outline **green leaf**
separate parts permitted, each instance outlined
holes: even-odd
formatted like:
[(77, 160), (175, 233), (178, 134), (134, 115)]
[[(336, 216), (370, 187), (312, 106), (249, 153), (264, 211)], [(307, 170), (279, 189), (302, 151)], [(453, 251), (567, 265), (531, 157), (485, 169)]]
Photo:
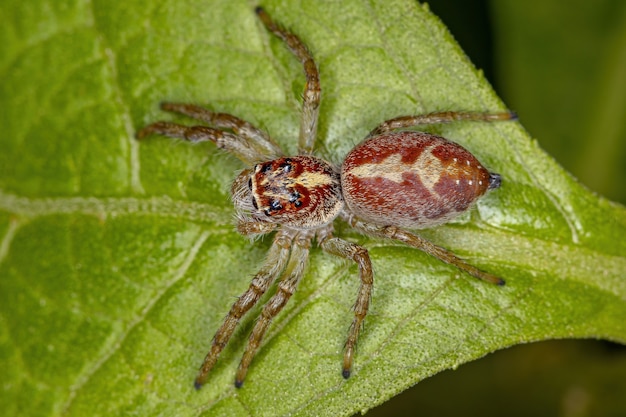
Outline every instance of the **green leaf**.
[[(193, 146), (158, 137), (140, 144), (133, 139), (136, 129), (167, 116), (158, 110), (160, 100), (193, 102), (238, 115), (264, 128), (290, 153), (295, 152), (303, 77), (298, 63), (258, 22), (248, 2), (127, 2), (2, 3), (0, 10), (6, 24), (0, 30), (2, 152), (0, 158), (0, 364), (4, 372), (0, 403), (6, 415), (347, 415), (373, 407), (426, 377), (511, 345), (536, 340), (570, 337), (626, 341), (626, 241), (626, 211), (581, 187), (533, 142), (518, 123), (460, 123), (436, 127), (435, 131), (470, 148), (484, 164), (504, 177), (503, 187), (483, 198), (474, 210), (453, 223), (423, 232), (425, 236), (508, 281), (503, 289), (480, 282), (420, 252), (395, 243), (364, 238), (338, 223), (337, 234), (369, 248), (377, 277), (371, 307), (359, 344), (353, 375), (347, 382), (340, 375), (342, 353), (358, 283), (356, 267), (313, 248), (308, 272), (290, 303), (274, 322), (241, 390), (233, 388), (234, 373), (258, 307), (247, 316), (202, 390), (194, 391), (192, 381), (216, 330), (235, 297), (245, 290), (269, 246), (270, 238), (251, 243), (234, 232), (229, 186), (241, 164), (208, 144)], [(379, 122), (398, 115), (453, 109), (495, 111), (506, 109), (481, 75), (473, 68), (440, 22), (427, 9), (411, 1), (355, 2), (263, 2), (273, 17), (302, 36), (320, 65), (323, 93), (317, 154), (337, 162)]]

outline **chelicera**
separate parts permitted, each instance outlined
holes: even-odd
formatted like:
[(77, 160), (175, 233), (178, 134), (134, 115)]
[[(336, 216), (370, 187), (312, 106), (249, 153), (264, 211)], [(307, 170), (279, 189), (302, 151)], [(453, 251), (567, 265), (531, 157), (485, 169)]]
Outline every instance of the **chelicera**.
[(368, 310), (373, 283), (372, 265), (366, 248), (333, 236), (333, 222), (339, 218), (364, 235), (397, 240), (434, 256), (479, 279), (498, 285), (505, 284), (501, 278), (474, 267), (447, 250), (434, 244), (407, 230), (427, 228), (446, 222), (469, 209), (481, 195), (500, 186), (500, 176), (485, 169), (471, 153), (459, 145), (439, 136), (406, 129), (417, 126), (463, 120), (474, 121), (494, 121), (515, 119), (512, 113), (443, 112), (400, 117), (385, 121), (373, 130), (366, 139), (349, 152), (340, 167), (312, 155), (316, 137), (321, 91), (318, 70), (310, 52), (297, 36), (276, 24), (262, 8), (257, 8), (256, 13), (265, 27), (283, 41), (303, 66), (306, 79), (299, 137), (299, 155), (286, 157), (281, 149), (266, 133), (247, 122), (230, 114), (216, 113), (196, 105), (176, 103), (162, 103), (161, 109), (195, 118), (209, 125), (187, 126), (163, 121), (150, 124), (137, 133), (138, 140), (154, 133), (195, 142), (210, 141), (236, 156), (248, 166), (234, 180), (231, 192), (238, 219), (237, 228), (243, 236), (255, 236), (277, 231), (266, 259), (247, 290), (235, 302), (215, 335), (195, 382), (196, 389), (202, 386), (243, 315), (253, 307), (273, 283), (278, 280), (276, 292), (265, 305), (253, 329), (236, 374), (235, 385), (241, 388), (250, 365), (273, 318), (280, 312), (294, 292), (306, 269), (312, 239), (326, 252), (353, 261), (358, 265), (360, 284), (343, 356), (342, 376), (348, 378), (351, 372), (357, 339)]

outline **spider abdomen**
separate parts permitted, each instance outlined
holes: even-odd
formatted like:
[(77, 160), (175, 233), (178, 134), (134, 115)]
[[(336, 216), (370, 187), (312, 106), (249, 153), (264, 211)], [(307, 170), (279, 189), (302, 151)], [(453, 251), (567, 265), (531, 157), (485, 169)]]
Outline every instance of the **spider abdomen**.
[(426, 228), (446, 222), (468, 209), (472, 204), (490, 188), (497, 188), (500, 184), (500, 175), (489, 173), (471, 153), (461, 146), (442, 137), (422, 132), (402, 131), (372, 137), (358, 145), (348, 154), (342, 166), (341, 181), (344, 200), (352, 214), (371, 223), (411, 228)]

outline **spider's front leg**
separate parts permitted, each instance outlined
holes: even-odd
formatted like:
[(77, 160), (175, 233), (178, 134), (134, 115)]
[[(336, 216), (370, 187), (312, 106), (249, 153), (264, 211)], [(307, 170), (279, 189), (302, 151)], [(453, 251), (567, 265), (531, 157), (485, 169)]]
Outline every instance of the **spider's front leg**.
[(209, 127), (201, 125), (191, 126), (187, 126), (165, 121), (159, 121), (146, 126), (136, 133), (136, 137), (139, 141), (152, 134), (157, 134), (169, 137), (183, 139), (195, 143), (210, 141), (215, 143), (218, 148), (228, 151), (247, 164), (251, 165), (262, 159), (258, 152), (251, 146), (249, 142), (234, 134)]
[(235, 385), (238, 389), (243, 385), (248, 369), (261, 344), (263, 338), (272, 320), (284, 307), (296, 290), (298, 284), (303, 275), (308, 263), (309, 250), (312, 237), (312, 232), (301, 232), (294, 238), (289, 260), (286, 266), (276, 292), (264, 306), (260, 316), (253, 329), (236, 374)]
[(345, 347), (342, 374), (345, 379), (349, 378), (351, 371), (357, 340), (365, 317), (368, 311), (373, 285), (373, 270), (368, 252), (365, 248), (350, 242), (334, 237), (330, 237), (321, 241), (321, 246), (324, 251), (337, 256), (354, 261), (357, 265), (359, 269), (359, 274), (361, 283), (359, 289), (356, 301), (354, 305), (354, 318), (349, 331)]
[(215, 113), (196, 105), (166, 102), (161, 104), (161, 109), (178, 113), (201, 120), (219, 127), (233, 130), (236, 133), (232, 133), (204, 125), (187, 126), (175, 123), (163, 121), (156, 122), (146, 126), (136, 133), (136, 137), (139, 141), (152, 134), (158, 134), (169, 137), (182, 139), (194, 143), (210, 141), (215, 143), (218, 148), (226, 150), (248, 165), (252, 165), (262, 161), (275, 158), (282, 154), (280, 148), (264, 133), (249, 123), (232, 115), (224, 113)]
[(270, 160), (282, 155), (282, 151), (278, 145), (270, 138), (268, 134), (250, 123), (231, 114), (215, 112), (200, 106), (192, 104), (169, 102), (163, 102), (160, 106), (162, 110), (180, 114), (199, 120), (218, 129), (230, 129), (235, 135), (248, 141), (262, 156), (261, 160)]
[(213, 339), (211, 348), (209, 352), (206, 356), (194, 384), (197, 390), (206, 382), (208, 374), (215, 364), (219, 355), (228, 342), (241, 318), (247, 312), (258, 302), (261, 297), (280, 274), (283, 270), (289, 259), (292, 238), (291, 234), (279, 231), (276, 235), (265, 262), (260, 270), (253, 279), (249, 287), (237, 300), (232, 306), (228, 314)]
[(270, 17), (261, 7), (257, 7), (255, 11), (263, 24), (267, 29), (282, 40), (293, 54), (300, 62), (303, 66), (306, 82), (303, 95), (302, 112), (299, 139), (299, 153), (311, 153), (313, 149), (315, 140), (317, 135), (317, 131), (321, 93), (320, 78), (318, 70), (312, 55), (304, 43), (294, 34), (286, 30), (276, 23)]

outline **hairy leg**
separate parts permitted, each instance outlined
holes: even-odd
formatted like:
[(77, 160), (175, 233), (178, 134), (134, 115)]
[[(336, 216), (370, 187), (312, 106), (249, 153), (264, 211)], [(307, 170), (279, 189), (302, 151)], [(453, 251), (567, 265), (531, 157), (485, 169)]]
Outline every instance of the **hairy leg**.
[(477, 278), (495, 285), (504, 285), (505, 281), (501, 278), (495, 275), (485, 272), (466, 262), (447, 249), (440, 247), (421, 237), (408, 231), (392, 226), (380, 226), (367, 223), (357, 219), (352, 218), (347, 221), (358, 231), (366, 235), (391, 239), (400, 241), (410, 246), (421, 250), (447, 263), (452, 265), (469, 274)]
[(223, 149), (231, 153), (248, 165), (250, 165), (260, 160), (261, 156), (246, 140), (234, 134), (205, 126), (187, 126), (169, 122), (160, 121), (151, 124), (141, 129), (136, 135), (137, 139), (140, 140), (151, 134), (157, 134), (169, 137), (182, 139), (194, 143), (210, 141), (215, 143), (218, 148)]
[(317, 128), (319, 113), (319, 107), (321, 96), (321, 89), (319, 77), (319, 72), (311, 54), (301, 40), (294, 34), (283, 28), (273, 21), (270, 17), (261, 7), (257, 7), (256, 12), (261, 21), (269, 31), (282, 40), (296, 57), (301, 62), (303, 66), (306, 79), (306, 83), (303, 95), (303, 104), (300, 129), (299, 142), (299, 153), (311, 153), (317, 134)]
[(235, 135), (247, 139), (252, 146), (257, 150), (262, 158), (258, 161), (275, 159), (282, 155), (282, 151), (278, 145), (263, 131), (246, 121), (230, 114), (213, 112), (203, 107), (191, 104), (166, 102), (161, 103), (162, 110), (178, 113), (204, 122), (213, 127), (220, 129), (231, 129)]
[(354, 307), (354, 318), (349, 331), (345, 347), (342, 373), (343, 377), (347, 379), (350, 375), (358, 336), (362, 326), (363, 321), (368, 311), (373, 285), (373, 271), (368, 251), (364, 248), (356, 244), (337, 238), (331, 237), (321, 242), (321, 246), (324, 251), (337, 256), (354, 261), (357, 265), (359, 269), (359, 275), (361, 283)]
[(397, 117), (386, 121), (381, 124), (369, 133), (368, 137), (378, 136), (398, 129), (402, 129), (422, 125), (446, 123), (457, 121), (500, 121), (513, 120), (517, 119), (516, 114), (511, 112), (493, 113), (465, 112), (458, 112), (448, 111), (446, 112), (438, 112), (422, 115), (414, 115)]
[(194, 384), (197, 390), (206, 382), (208, 374), (215, 364), (219, 355), (228, 342), (243, 315), (252, 308), (275, 280), (281, 273), (285, 267), (289, 258), (292, 238), (289, 234), (279, 231), (276, 235), (272, 246), (264, 264), (260, 270), (253, 279), (249, 287), (237, 300), (233, 305), (225, 319), (213, 338), (211, 349), (206, 356)]
[(299, 236), (294, 239), (291, 253), (289, 261), (284, 271), (283, 276), (278, 284), (277, 292), (264, 306), (260, 316), (253, 329), (236, 374), (235, 386), (239, 388), (243, 385), (248, 369), (261, 344), (263, 338), (272, 320), (281, 311), (295, 291), (300, 280), (304, 274), (308, 260), (311, 237), (309, 233), (304, 236)]

